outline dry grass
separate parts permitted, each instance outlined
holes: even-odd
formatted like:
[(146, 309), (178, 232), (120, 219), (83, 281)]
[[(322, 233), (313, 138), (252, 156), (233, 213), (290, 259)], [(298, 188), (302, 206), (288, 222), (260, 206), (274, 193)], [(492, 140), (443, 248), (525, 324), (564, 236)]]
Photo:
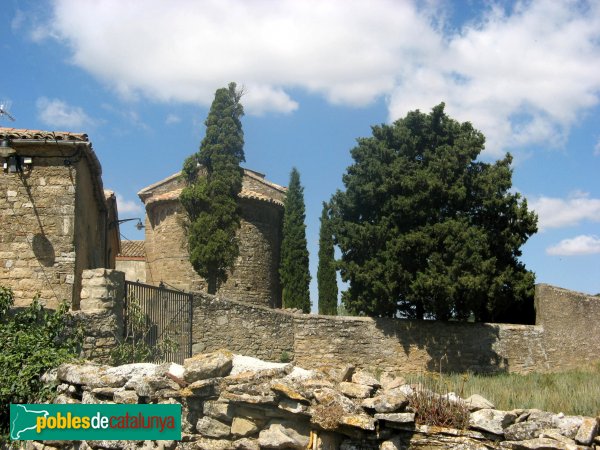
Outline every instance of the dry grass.
[(526, 375), (510, 374), (487, 375), (459, 374), (443, 375), (435, 374), (416, 376), (407, 376), (411, 383), (431, 384), (431, 380), (438, 378), (436, 391), (440, 393), (455, 392), (464, 399), (473, 394), (479, 394), (494, 403), (497, 409), (506, 410), (522, 408), (535, 408), (547, 411), (558, 412), (573, 415), (582, 415), (594, 417), (600, 415), (600, 362), (593, 367), (586, 370), (575, 370), (557, 373), (545, 374), (534, 373)]

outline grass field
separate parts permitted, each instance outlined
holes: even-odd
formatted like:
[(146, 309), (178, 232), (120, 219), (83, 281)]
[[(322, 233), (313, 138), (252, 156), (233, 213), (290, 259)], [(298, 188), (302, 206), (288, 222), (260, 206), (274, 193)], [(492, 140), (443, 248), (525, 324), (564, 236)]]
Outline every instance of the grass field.
[(411, 382), (421, 382), (427, 387), (440, 393), (454, 392), (464, 398), (474, 394), (479, 394), (493, 402), (497, 409), (504, 410), (523, 408), (534, 408), (557, 413), (561, 412), (570, 415), (600, 416), (600, 362), (588, 370), (575, 370), (557, 373), (545, 374), (538, 373), (525, 375), (511, 374), (484, 375), (464, 374), (439, 375), (435, 374), (406, 378)]

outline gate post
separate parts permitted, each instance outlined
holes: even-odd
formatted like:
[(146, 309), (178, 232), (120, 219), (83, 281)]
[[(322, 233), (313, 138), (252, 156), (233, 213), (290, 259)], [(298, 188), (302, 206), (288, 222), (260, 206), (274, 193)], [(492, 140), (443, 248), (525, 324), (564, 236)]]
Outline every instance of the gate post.
[(82, 282), (80, 310), (73, 312), (73, 316), (84, 325), (85, 334), (82, 352), (83, 357), (104, 363), (110, 363), (112, 350), (122, 342), (124, 322), (123, 315), (123, 304), (125, 293), (125, 273), (114, 270), (101, 268), (99, 269), (85, 270), (82, 274)]

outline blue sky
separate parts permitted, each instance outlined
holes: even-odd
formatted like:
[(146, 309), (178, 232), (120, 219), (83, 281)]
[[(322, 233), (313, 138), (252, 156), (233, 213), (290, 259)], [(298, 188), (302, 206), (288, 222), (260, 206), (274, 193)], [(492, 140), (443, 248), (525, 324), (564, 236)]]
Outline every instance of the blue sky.
[[(107, 0), (0, 0), (0, 100), (7, 100), (16, 122), (0, 119), (1, 126), (88, 133), (103, 167), (105, 186), (117, 192), (121, 219), (144, 215), (136, 193), (144, 187), (180, 170), (183, 159), (196, 150), (204, 133), (204, 121), (215, 90), (233, 81), (244, 86), (246, 167), (268, 174), (266, 178), (286, 186), (292, 166), (298, 167), (305, 190), (307, 234), (311, 256), (312, 300), (316, 302), (316, 270), (321, 203), (342, 186), (341, 178), (351, 160), (349, 152), (358, 137), (369, 136), (371, 125), (390, 122), (416, 108), (427, 111), (444, 100), (449, 116), (472, 123), (488, 137), (482, 160), (492, 161), (509, 151), (515, 156), (513, 184), (540, 216), (539, 231), (523, 248), (523, 260), (539, 281), (593, 294), (600, 293), (600, 2), (546, 0), (526, 2), (360, 0), (212, 0), (135, 1)], [(121, 232), (132, 240), (144, 236), (126, 223)]]

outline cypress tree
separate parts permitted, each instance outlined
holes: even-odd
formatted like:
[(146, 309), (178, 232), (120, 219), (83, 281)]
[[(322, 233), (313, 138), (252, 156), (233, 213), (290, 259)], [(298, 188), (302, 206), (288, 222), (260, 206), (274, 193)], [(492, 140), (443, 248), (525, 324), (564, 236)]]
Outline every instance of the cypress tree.
[(283, 224), (283, 238), (281, 250), (280, 278), (282, 285), (282, 298), (284, 307), (301, 309), (306, 313), (310, 312), (311, 304), (309, 290), (310, 277), (309, 270), (309, 259), (305, 228), (305, 207), (303, 193), (303, 188), (300, 183), (300, 174), (294, 167), (290, 175), (290, 180), (285, 201), (285, 208)]
[(321, 220), (319, 240), (319, 258), (317, 275), (318, 291), (318, 302), (319, 314), (332, 315), (337, 315), (337, 297), (338, 293), (336, 277), (336, 269), (334, 255), (334, 245), (329, 216), (329, 208), (327, 203), (323, 202), (323, 207), (320, 222)]
[(217, 90), (206, 121), (206, 134), (201, 143), (199, 151), (186, 159), (183, 168), (183, 175), (186, 185), (181, 194), (180, 200), (188, 215), (187, 233), (190, 262), (197, 273), (207, 280), (208, 292), (214, 294), (222, 283), (226, 281), (228, 272), (239, 253), (238, 242), (236, 235), (240, 225), (240, 218), (237, 201), (237, 197), (242, 187), (243, 170), (239, 164), (245, 160), (243, 148), (244, 142), (241, 118), (244, 113), (240, 100), (243, 93), (236, 89), (236, 83), (230, 83), (228, 87)]

